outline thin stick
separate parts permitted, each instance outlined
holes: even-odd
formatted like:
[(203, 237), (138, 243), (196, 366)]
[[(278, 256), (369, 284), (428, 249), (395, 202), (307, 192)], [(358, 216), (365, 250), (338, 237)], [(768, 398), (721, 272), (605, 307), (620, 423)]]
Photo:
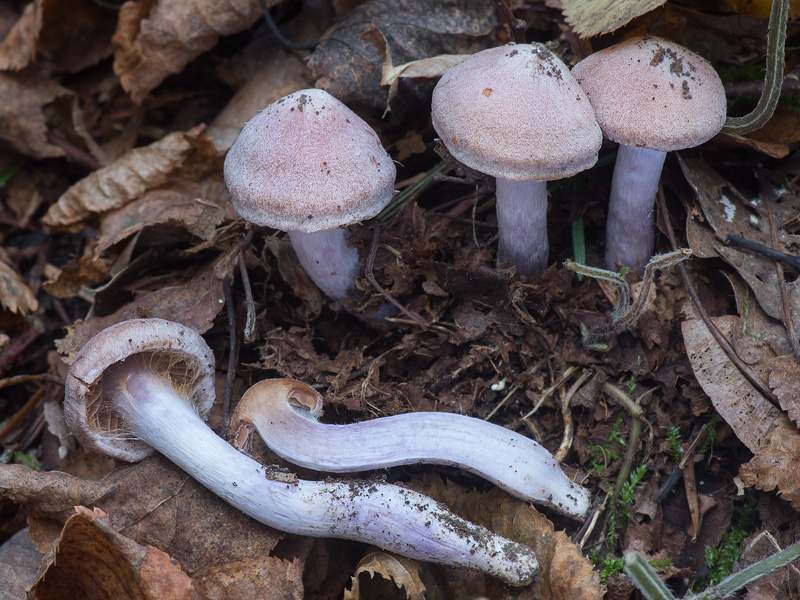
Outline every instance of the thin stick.
[(514, 41), (519, 44), (523, 44), (526, 43), (525, 32), (527, 25), (525, 21), (516, 18), (504, 0), (493, 0), (497, 6), (503, 18), (510, 28), (514, 37)]
[(222, 435), (223, 439), (229, 439), (230, 425), (230, 408), (233, 386), (238, 355), (238, 341), (235, 304), (231, 287), (231, 282), (230, 278), (226, 276), (222, 281), (224, 294), (227, 307), (227, 312), (229, 331), (229, 345), (228, 366), (222, 410), (223, 414), (222, 431)]

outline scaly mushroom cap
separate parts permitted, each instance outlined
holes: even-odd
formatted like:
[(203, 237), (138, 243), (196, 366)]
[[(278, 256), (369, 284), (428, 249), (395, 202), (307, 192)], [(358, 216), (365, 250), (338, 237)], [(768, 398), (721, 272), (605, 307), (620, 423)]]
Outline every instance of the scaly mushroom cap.
[(394, 164), (371, 127), (342, 103), (323, 90), (307, 89), (289, 95), (270, 105), (247, 123), (226, 157), (223, 173), (235, 208), (246, 221), (286, 231), (311, 232), (336, 228), (374, 217), (392, 198), (396, 172)]
[(713, 67), (702, 57), (677, 44), (652, 36), (633, 38), (593, 54), (576, 64), (572, 71), (591, 101), (598, 122), (607, 138), (621, 144), (666, 152), (694, 147), (703, 143), (718, 133), (724, 124), (726, 116), (726, 99), (722, 82)]
[(152, 453), (153, 449), (148, 445), (131, 437), (122, 419), (108, 401), (112, 386), (121, 384), (113, 375), (114, 365), (123, 365), (128, 369), (138, 366), (161, 375), (170, 380), (183, 397), (189, 399), (196, 412), (204, 419), (214, 402), (214, 356), (201, 336), (186, 326), (166, 320), (151, 318), (125, 321), (105, 329), (96, 335), (81, 349), (71, 366), (66, 377), (64, 409), (67, 423), (82, 444), (93, 451), (131, 462), (138, 461)]
[(517, 44), (485, 50), (471, 56), (446, 71), (434, 89), (432, 103), (432, 120), (437, 133), (453, 157), (469, 167), (491, 176), (517, 181), (562, 179), (589, 168), (596, 162), (603, 137), (587, 98), (565, 65), (550, 51), (538, 44)]

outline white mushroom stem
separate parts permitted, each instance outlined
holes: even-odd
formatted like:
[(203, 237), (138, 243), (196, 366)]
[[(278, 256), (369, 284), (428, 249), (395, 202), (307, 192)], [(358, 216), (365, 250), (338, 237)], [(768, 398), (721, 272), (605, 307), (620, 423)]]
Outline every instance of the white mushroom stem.
[(654, 206), (658, 185), (666, 154), (665, 152), (624, 145), (620, 145), (614, 169), (606, 229), (606, 269), (617, 272), (624, 266), (641, 275), (654, 250), (655, 231), (654, 218)]
[(253, 427), (274, 452), (292, 463), (314, 470), (341, 473), (383, 468), (415, 463), (453, 466), (475, 473), (520, 499), (546, 505), (572, 518), (585, 518), (591, 505), (588, 492), (570, 480), (547, 450), (535, 441), (499, 426), (475, 418), (449, 413), (409, 413), (346, 425), (323, 424), (316, 420), (322, 411), (322, 396), (302, 382), (286, 379), (273, 379), (254, 384), (244, 395), (232, 418), (233, 443), (241, 449), (246, 448)]
[(506, 262), (517, 267), (519, 274), (532, 275), (540, 273), (546, 269), (549, 253), (549, 248), (547, 236), (547, 194), (545, 181), (513, 181), (497, 177), (496, 182), (496, 209), (499, 232), (498, 263)]
[(151, 445), (210, 490), (235, 507), (257, 520), (277, 529), (301, 535), (338, 537), (366, 542), (408, 557), (483, 571), (514, 585), (524, 585), (536, 580), (538, 563), (532, 550), (458, 517), (426, 496), (397, 486), (372, 482), (340, 482), (282, 481), (270, 478), (270, 473), (259, 463), (239, 452), (213, 433), (174, 388), (160, 376), (144, 372), (137, 366), (141, 361), (130, 360), (111, 367), (104, 376), (103, 388), (108, 391), (113, 408), (119, 412), (132, 434)]
[(334, 300), (339, 301), (356, 300), (358, 295), (355, 288), (355, 278), (362, 267), (356, 249), (348, 247), (346, 230), (340, 228), (309, 233), (298, 231), (289, 231), (288, 234), (301, 265), (324, 294)]

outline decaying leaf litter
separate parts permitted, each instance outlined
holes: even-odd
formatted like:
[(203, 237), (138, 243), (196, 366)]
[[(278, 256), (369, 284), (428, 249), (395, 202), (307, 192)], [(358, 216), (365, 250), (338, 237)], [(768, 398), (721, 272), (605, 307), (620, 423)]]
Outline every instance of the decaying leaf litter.
[[(313, 53), (285, 50), (263, 26), (258, 2), (177, 6), (164, 1), (120, 5), (50, 0), (0, 10), (2, 220), (0, 361), (3, 462), (0, 472), (3, 513), (3, 571), (16, 598), (33, 582), (36, 598), (91, 592), (95, 580), (108, 590), (136, 589), (156, 597), (251, 597), (268, 593), (288, 597), (371, 597), (388, 591), (413, 597), (506, 597), (510, 591), (488, 577), (406, 561), (350, 543), (280, 534), (237, 513), (162, 458), (116, 468), (110, 459), (80, 453), (59, 412), (66, 366), (94, 333), (124, 319), (147, 317), (174, 319), (203, 334), (216, 354), (218, 399), (209, 422), (220, 432), (224, 396), (235, 402), (250, 384), (268, 377), (292, 377), (312, 385), (326, 397), (326, 422), (349, 422), (412, 411), (446, 411), (486, 418), (541, 441), (605, 506), (591, 527), (536, 510), (476, 479), (450, 469), (404, 467), (372, 475), (426, 492), (475, 522), (537, 549), (542, 580), (516, 596), (630, 598), (631, 587), (612, 560), (633, 549), (651, 559), (678, 594), (696, 587), (720, 566), (711, 549), (741, 550), (741, 566), (795, 542), (798, 483), (793, 465), (798, 446), (793, 318), (798, 300), (794, 270), (727, 243), (731, 234), (793, 255), (797, 250), (797, 114), (789, 95), (765, 129), (746, 136), (721, 135), (699, 149), (669, 158), (662, 180), (670, 215), (659, 212), (659, 251), (668, 251), (667, 220), (696, 258), (686, 264), (700, 301), (777, 404), (744, 377), (710, 336), (674, 269), (657, 274), (653, 293), (635, 327), (594, 346), (585, 344), (580, 327), (607, 327), (616, 291), (603, 280), (579, 279), (560, 264), (573, 256), (569, 224), (581, 216), (586, 226), (587, 264), (601, 265), (606, 196), (615, 146), (604, 145), (599, 166), (552, 187), (549, 220), (552, 265), (540, 276), (522, 277), (495, 263), (496, 235), (491, 181), (454, 171), (435, 154), (428, 102), (436, 75), (451, 62), (438, 56), (473, 53), (512, 39), (493, 3), (461, 0), (429, 4), (393, 1), (315, 5), (288, 2), (272, 8), (284, 34), (297, 41), (322, 40)], [(256, 111), (290, 92), (316, 85), (328, 90), (369, 121), (398, 165), (397, 187), (406, 203), (351, 233), (367, 271), (358, 280), (364, 313), (385, 302), (368, 275), (408, 310), (378, 329), (328, 302), (300, 267), (284, 234), (247, 226), (233, 211), (222, 177), (222, 162), (239, 129)], [(708, 57), (731, 85), (759, 80), (766, 24), (761, 14), (721, 5), (694, 10), (677, 4), (615, 3), (613, 18), (597, 32), (587, 3), (565, 1), (564, 12), (577, 33), (604, 34), (586, 41), (565, 27), (561, 6), (514, 3), (515, 15), (527, 22), (527, 39), (546, 43), (571, 65), (590, 50), (645, 32), (677, 40)], [(796, 574), (784, 569), (748, 587), (748, 597), (796, 594)], [(411, 76), (391, 81), (391, 68), (431, 58)], [(729, 92), (730, 112), (745, 112), (750, 100)], [(641, 408), (642, 435), (629, 453), (634, 418)], [(626, 411), (606, 389), (617, 389), (634, 400)], [(40, 555), (14, 534), (27, 526)], [(262, 447), (265, 462), (281, 464)]]

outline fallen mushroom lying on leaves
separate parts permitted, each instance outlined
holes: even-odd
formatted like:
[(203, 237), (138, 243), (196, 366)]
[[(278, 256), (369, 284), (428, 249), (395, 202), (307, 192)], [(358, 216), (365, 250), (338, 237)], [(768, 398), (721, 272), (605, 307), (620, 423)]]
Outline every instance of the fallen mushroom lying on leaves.
[(507, 429), (476, 418), (450, 413), (416, 412), (345, 425), (324, 424), (316, 420), (322, 413), (323, 398), (314, 389), (299, 381), (288, 379), (271, 379), (255, 384), (243, 396), (232, 418), (233, 443), (240, 449), (247, 449), (253, 428), (274, 452), (290, 462), (309, 469), (339, 473), (353, 472), (416, 463), (454, 466), (477, 474), (513, 495), (527, 501), (546, 505), (565, 515), (575, 518), (585, 518), (590, 508), (590, 494), (567, 477), (549, 452), (535, 441)]
[(183, 325), (159, 319), (136, 319), (117, 324), (100, 332), (80, 350), (68, 372), (65, 387), (65, 416), (78, 440), (87, 448), (127, 461), (139, 460), (156, 450), (167, 457), (215, 494), (249, 516), (276, 529), (301, 535), (350, 539), (369, 543), (411, 558), (482, 571), (514, 585), (526, 585), (538, 579), (538, 563), (533, 550), (461, 518), (423, 494), (390, 484), (356, 481), (304, 481), (285, 476), (275, 478), (267, 468), (232, 447), (205, 425), (204, 418), (213, 403), (214, 357), (202, 337)]

